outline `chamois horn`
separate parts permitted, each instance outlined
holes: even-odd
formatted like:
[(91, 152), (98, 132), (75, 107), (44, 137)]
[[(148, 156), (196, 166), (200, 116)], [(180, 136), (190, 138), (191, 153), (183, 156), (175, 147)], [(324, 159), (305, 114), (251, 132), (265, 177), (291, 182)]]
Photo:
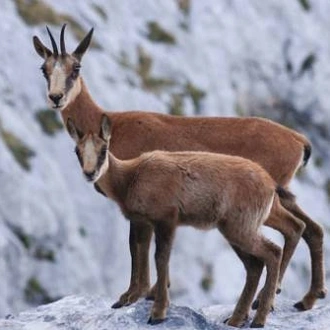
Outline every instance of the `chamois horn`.
[(53, 49), (53, 54), (55, 57), (58, 56), (59, 52), (58, 54), (58, 49), (55, 41), (53, 36), (48, 27), (47, 25), (46, 28), (49, 36), (50, 37)]
[(61, 53), (62, 55), (66, 55), (66, 51), (64, 37), (65, 27), (66, 29), (66, 25), (65, 23), (62, 27), (60, 37), (60, 45)]

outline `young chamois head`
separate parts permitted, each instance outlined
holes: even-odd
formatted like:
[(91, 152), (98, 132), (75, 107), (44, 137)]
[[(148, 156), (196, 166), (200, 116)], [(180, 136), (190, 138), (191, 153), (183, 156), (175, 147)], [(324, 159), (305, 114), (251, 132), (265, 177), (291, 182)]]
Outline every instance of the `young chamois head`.
[(91, 132), (84, 135), (76, 128), (72, 120), (69, 118), (66, 125), (69, 133), (76, 143), (75, 151), (83, 171), (84, 175), (88, 181), (95, 182), (104, 174), (108, 167), (108, 160), (107, 153), (109, 146), (111, 134), (111, 123), (109, 118), (105, 115), (103, 115), (101, 121), (101, 126), (99, 134), (96, 134)]
[(60, 49), (61, 53), (59, 53), (57, 45), (53, 36), (48, 27), (46, 28), (51, 41), (53, 50), (53, 52), (43, 44), (37, 36), (33, 36), (33, 41), (36, 52), (45, 60), (41, 68), (42, 72), (48, 84), (48, 101), (51, 108), (62, 110), (71, 102), (72, 102), (79, 93), (81, 89), (81, 84), (80, 79), (78, 79), (81, 65), (80, 62), (90, 43), (93, 32), (92, 28), (77, 47), (72, 54), (67, 54), (64, 38), (64, 34), (66, 25), (64, 24), (61, 30), (60, 39)]

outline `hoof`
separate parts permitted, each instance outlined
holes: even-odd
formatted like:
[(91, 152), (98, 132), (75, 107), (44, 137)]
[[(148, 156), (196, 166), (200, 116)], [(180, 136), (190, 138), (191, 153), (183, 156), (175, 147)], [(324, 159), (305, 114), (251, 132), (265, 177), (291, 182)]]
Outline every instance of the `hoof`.
[(248, 315), (246, 315), (242, 321), (238, 322), (237, 321), (233, 323), (231, 319), (233, 318), (231, 317), (229, 317), (223, 321), (224, 324), (235, 327), (240, 328), (244, 327), (244, 326), (248, 320)]
[(259, 301), (257, 298), (252, 304), (252, 309), (254, 310), (258, 309), (259, 305)]
[(154, 301), (155, 299), (155, 297), (150, 295), (151, 296), (147, 296), (146, 295), (145, 300), (150, 301)]
[(118, 301), (112, 305), (112, 308), (117, 309), (126, 306), (128, 306), (136, 302), (141, 297), (146, 295), (147, 289), (130, 289), (121, 295)]
[(227, 324), (230, 318), (229, 316), (228, 318), (227, 318), (222, 322), (225, 324)]
[(263, 324), (252, 322), (250, 326), (250, 328), (262, 328), (265, 326)]
[(294, 303), (294, 306), (298, 311), (305, 311), (307, 310), (304, 305), (303, 302), (299, 301), (301, 302), (297, 302), (295, 305)]
[(111, 308), (116, 309), (120, 308), (124, 306), (119, 300), (118, 302), (114, 303), (111, 307)]
[(156, 325), (161, 323), (166, 319), (153, 319), (150, 317), (147, 323), (150, 325)]
[(327, 289), (323, 289), (325, 290), (322, 290), (318, 293), (317, 298), (322, 299), (324, 299), (326, 297), (327, 293)]

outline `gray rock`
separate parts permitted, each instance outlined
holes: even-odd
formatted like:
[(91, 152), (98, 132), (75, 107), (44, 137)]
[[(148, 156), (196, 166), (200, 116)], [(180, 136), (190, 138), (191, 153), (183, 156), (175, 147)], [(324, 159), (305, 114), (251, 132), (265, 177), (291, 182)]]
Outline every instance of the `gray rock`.
[[(169, 308), (167, 318), (163, 323), (153, 326), (147, 324), (152, 303), (145, 300), (141, 300), (130, 306), (119, 309), (110, 309), (114, 300), (99, 296), (68, 296), (56, 302), (23, 312), (15, 317), (0, 320), (0, 330), (60, 330), (64, 329), (77, 330), (114, 330), (123, 329), (127, 330), (142, 329), (157, 329), (161, 330), (172, 329), (197, 330), (224, 330), (233, 328), (226, 325), (222, 322), (230, 316), (234, 306), (221, 305), (206, 307), (199, 311), (186, 307), (178, 306), (171, 304)], [(307, 312), (298, 312), (292, 307), (293, 301), (278, 299), (276, 309), (269, 315), (267, 324), (264, 329), (281, 330), (327, 330), (330, 326), (330, 305), (319, 306)], [(248, 328), (251, 318), (245, 323), (244, 328)]]

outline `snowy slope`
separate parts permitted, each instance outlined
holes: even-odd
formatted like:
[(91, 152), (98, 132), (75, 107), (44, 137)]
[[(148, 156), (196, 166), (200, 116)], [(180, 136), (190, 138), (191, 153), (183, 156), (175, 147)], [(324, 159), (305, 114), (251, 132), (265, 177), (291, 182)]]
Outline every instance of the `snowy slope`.
[[(256, 114), (275, 118), (306, 133), (314, 144), (314, 157), (305, 171), (293, 182), (292, 187), (304, 209), (325, 228), (326, 265), (329, 266), (329, 198), (326, 188), (329, 177), (330, 103), (328, 81), (330, 70), (329, 20), (330, 4), (327, 0), (314, 0), (311, 10), (306, 12), (297, 0), (243, 1), (192, 0), (190, 12), (184, 13), (174, 0), (116, 1), (98, 0), (79, 1), (47, 0), (48, 4), (59, 13), (68, 14), (86, 30), (95, 27), (94, 39), (102, 48), (88, 50), (83, 60), (82, 74), (95, 100), (104, 108), (113, 111), (139, 109), (167, 113), (174, 94), (181, 94), (184, 113), (188, 115), (200, 114), (229, 116)], [(0, 292), (0, 315), (21, 310), (30, 304), (51, 300), (71, 294), (89, 293), (106, 294), (116, 297), (127, 288), (129, 277), (128, 223), (124, 221), (117, 206), (100, 196), (83, 180), (73, 149), (73, 143), (64, 131), (59, 131), (54, 137), (45, 135), (35, 117), (37, 111), (46, 107), (46, 84), (39, 69), (42, 61), (33, 48), (31, 38), (36, 34), (49, 45), (44, 23), (29, 26), (18, 13), (14, 1), (5, 0), (0, 3), (0, 59), (0, 120), (4, 129), (14, 134), (36, 153), (30, 160), (31, 170), (24, 170), (14, 158), (4, 140), (0, 138), (0, 267), (1, 271)], [(173, 302), (198, 307), (218, 303), (233, 303), (238, 296), (244, 279), (244, 269), (217, 231), (202, 233), (189, 228), (179, 228), (171, 260), (171, 295)], [(305, 244), (301, 242), (283, 282), (283, 296), (298, 300), (307, 290), (309, 283), (309, 255)], [(160, 88), (147, 88), (137, 71), (139, 47), (152, 59), (150, 77), (169, 82)], [(175, 44), (153, 43), (147, 38), (149, 22), (156, 22), (175, 37)], [(196, 105), (187, 91), (187, 83), (206, 93)], [(67, 32), (67, 48), (73, 50), (78, 42), (69, 26)], [(51, 251), (51, 258), (36, 257), (36, 251)], [(317, 59), (308, 67), (305, 60), (312, 54)], [(267, 230), (278, 242), (282, 242), (279, 235)], [(59, 27), (50, 25), (55, 35), (59, 36)]]
[[(18, 316), (8, 315), (6, 319), (0, 319), (0, 330), (47, 330), (68, 329), (91, 330), (146, 329), (157, 329), (161, 330), (172, 329), (197, 330), (223, 330), (236, 329), (223, 323), (232, 313), (234, 305), (217, 305), (197, 310), (181, 306), (171, 305), (168, 311), (167, 318), (163, 323), (153, 326), (147, 324), (152, 303), (142, 300), (128, 307), (115, 310), (110, 308), (113, 301), (108, 298), (97, 296), (70, 296), (48, 305), (44, 305), (37, 308), (22, 312)], [(326, 330), (330, 328), (329, 311), (329, 306), (321, 306), (310, 311), (300, 313), (291, 308), (292, 300), (279, 300), (275, 311), (269, 315), (264, 329), (281, 330)], [(248, 328), (254, 314), (252, 313), (243, 328)]]

